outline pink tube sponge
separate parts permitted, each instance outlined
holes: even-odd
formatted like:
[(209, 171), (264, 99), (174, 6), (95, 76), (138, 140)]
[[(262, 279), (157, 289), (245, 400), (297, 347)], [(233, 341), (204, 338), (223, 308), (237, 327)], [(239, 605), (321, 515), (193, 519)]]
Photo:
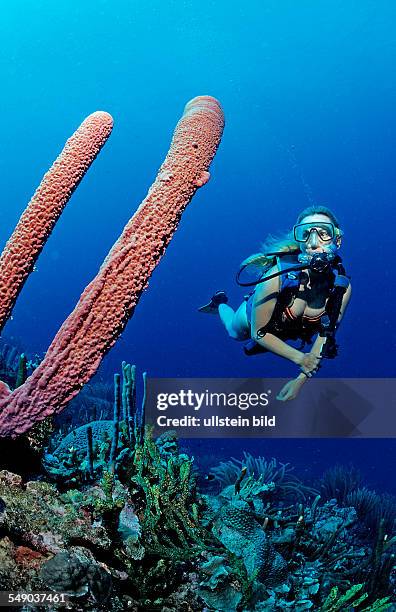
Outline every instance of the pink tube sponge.
[(63, 150), (44, 177), (20, 219), (0, 258), (0, 333), (10, 315), (18, 295), (23, 286), (58, 219), (75, 189), (102, 148), (111, 132), (113, 124), (112, 118), (108, 113), (99, 111), (87, 117), (68, 141)]
[(0, 398), (0, 436), (15, 437), (30, 429), (34, 423), (55, 412), (60, 412), (96, 371), (103, 357), (120, 335), (132, 313), (149, 278), (177, 228), (182, 213), (199, 186), (205, 184), (209, 177), (208, 168), (219, 145), (224, 125), (223, 112), (217, 100), (208, 96), (196, 97), (186, 105), (184, 113), (175, 130), (169, 151), (148, 194), (124, 229), (122, 234), (107, 256), (94, 280), (87, 286), (74, 310), (61, 327), (48, 350), (44, 360), (25, 383), (6, 397)]

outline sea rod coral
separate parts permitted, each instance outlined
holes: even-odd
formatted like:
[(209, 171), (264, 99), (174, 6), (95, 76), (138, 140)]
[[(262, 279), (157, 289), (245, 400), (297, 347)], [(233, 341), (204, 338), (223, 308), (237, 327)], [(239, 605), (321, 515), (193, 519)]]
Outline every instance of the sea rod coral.
[[(12, 392), (4, 383), (0, 383), (0, 437), (17, 437), (30, 429), (34, 423), (62, 410), (96, 371), (103, 357), (114, 344), (134, 310), (149, 278), (177, 228), (182, 213), (198, 188), (209, 180), (208, 168), (219, 145), (224, 125), (223, 112), (217, 100), (207, 95), (192, 99), (186, 106), (182, 117), (176, 127), (169, 151), (150, 190), (105, 259), (97, 275), (85, 289), (76, 307), (60, 328), (40, 365), (22, 386)], [(32, 217), (25, 212), (20, 221), (30, 237), (39, 253), (53, 226), (52, 218), (40, 236), (36, 234)], [(6, 285), (21, 282), (17, 265), (13, 265), (9, 274), (2, 281)], [(7, 245), (6, 250), (20, 241), (20, 230), (14, 232)], [(53, 184), (53, 190), (67, 190), (60, 179)], [(81, 171), (75, 178), (74, 187), (83, 176)], [(24, 219), (30, 219), (30, 228), (24, 227)], [(37, 217), (37, 222), (42, 223), (42, 212)]]

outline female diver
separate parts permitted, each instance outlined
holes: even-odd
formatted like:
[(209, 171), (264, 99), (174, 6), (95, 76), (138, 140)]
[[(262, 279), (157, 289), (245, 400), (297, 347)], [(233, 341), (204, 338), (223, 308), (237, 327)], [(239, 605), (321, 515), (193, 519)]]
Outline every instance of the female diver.
[[(351, 285), (337, 253), (342, 241), (342, 232), (335, 216), (326, 206), (310, 206), (300, 214), (292, 231), (282, 240), (268, 240), (263, 247), (263, 252), (253, 255), (244, 261), (237, 277), (238, 284), (256, 287), (235, 312), (227, 303), (228, 299), (223, 291), (216, 292), (208, 304), (200, 308), (200, 312), (218, 314), (230, 337), (240, 341), (249, 341), (245, 346), (245, 354), (250, 355), (270, 351), (293, 362), (300, 367), (301, 373), (285, 385), (277, 396), (278, 400), (285, 401), (294, 399), (307, 379), (317, 372), (323, 357), (333, 358), (337, 353), (335, 332), (344, 314), (351, 295)], [(239, 283), (239, 274), (249, 266), (260, 268), (261, 278), (253, 283)], [(287, 344), (286, 340), (302, 339), (302, 345), (297, 349)], [(305, 345), (314, 343), (309, 353), (301, 352)]]

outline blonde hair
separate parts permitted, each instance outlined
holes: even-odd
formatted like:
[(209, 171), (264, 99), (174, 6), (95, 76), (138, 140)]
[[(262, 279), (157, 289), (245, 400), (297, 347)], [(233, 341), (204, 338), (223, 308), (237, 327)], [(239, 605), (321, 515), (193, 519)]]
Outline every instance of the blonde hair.
[[(251, 255), (241, 263), (241, 267), (249, 267), (249, 269), (257, 268), (261, 269), (271, 267), (274, 263), (275, 254), (284, 253), (300, 253), (300, 248), (299, 243), (295, 241), (293, 233), (294, 232), (290, 231), (280, 236), (269, 235), (265, 241), (261, 246), (261, 251)], [(305, 217), (316, 214), (322, 214), (327, 216), (338, 230), (340, 230), (340, 224), (332, 211), (325, 206), (319, 205), (313, 205), (304, 209), (297, 218), (296, 225), (302, 222)]]

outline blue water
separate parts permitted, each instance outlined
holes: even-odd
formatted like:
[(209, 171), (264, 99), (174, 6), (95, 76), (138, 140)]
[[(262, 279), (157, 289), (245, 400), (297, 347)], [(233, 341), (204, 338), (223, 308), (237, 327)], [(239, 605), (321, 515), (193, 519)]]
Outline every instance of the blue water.
[[(105, 360), (103, 370), (108, 376), (125, 359), (148, 371), (150, 376), (228, 376), (232, 377), (293, 376), (296, 367), (271, 355), (247, 359), (238, 344), (227, 338), (217, 319), (197, 314), (196, 310), (217, 288), (226, 289), (236, 306), (244, 295), (233, 279), (241, 260), (257, 250), (268, 233), (289, 230), (300, 210), (313, 201), (327, 204), (340, 218), (345, 234), (342, 254), (353, 285), (353, 297), (339, 334), (341, 349), (339, 357), (322, 368), (323, 376), (393, 377), (396, 334), (394, 322), (395, 280), (393, 257), (396, 218), (394, 169), (396, 85), (394, 78), (396, 5), (392, 2), (302, 2), (253, 1), (248, 3), (172, 1), (158, 2), (105, 1), (57, 2), (31, 0), (2, 6), (0, 62), (2, 97), (0, 244), (4, 244), (44, 173), (83, 118), (97, 109), (108, 110), (116, 120), (113, 134), (67, 206), (18, 301), (3, 335), (18, 338), (29, 350), (43, 353), (146, 193), (168, 149), (172, 133), (188, 99), (207, 93), (220, 99), (227, 119), (223, 140), (211, 168), (212, 180), (196, 194), (121, 339)], [(391, 491), (395, 441), (269, 441), (250, 442), (263, 454), (309, 466), (314, 458), (318, 471), (337, 460), (352, 460), (364, 470), (370, 485)], [(225, 442), (223, 455), (240, 453), (247, 443)]]

